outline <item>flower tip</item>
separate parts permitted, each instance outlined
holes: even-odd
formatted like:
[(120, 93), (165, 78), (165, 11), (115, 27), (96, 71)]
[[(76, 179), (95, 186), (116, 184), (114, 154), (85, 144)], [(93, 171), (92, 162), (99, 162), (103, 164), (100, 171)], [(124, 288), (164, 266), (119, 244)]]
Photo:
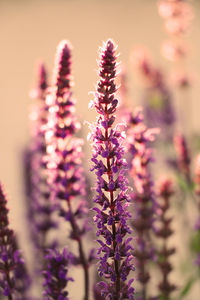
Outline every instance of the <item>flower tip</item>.
[(62, 96), (65, 90), (70, 88), (71, 86), (71, 52), (72, 48), (71, 43), (67, 40), (63, 40), (58, 44), (57, 48), (55, 60), (55, 65), (53, 75), (53, 81), (52, 79), (53, 86), (57, 86), (57, 96)]
[(104, 42), (103, 41), (103, 45), (104, 46), (100, 47), (100, 53), (104, 52), (104, 51), (108, 52), (106, 51), (112, 52), (116, 50), (117, 46), (113, 40), (113, 39), (110, 38), (108, 39)]
[(163, 177), (160, 179), (159, 186), (159, 195), (161, 196), (166, 196), (164, 195), (172, 196), (170, 195), (174, 194), (174, 189), (175, 191), (173, 180), (167, 177)]
[(105, 45), (106, 43), (106, 48), (109, 48), (111, 51), (115, 46), (115, 41), (114, 43), (113, 39), (109, 38), (106, 42)]
[(3, 185), (0, 181), (0, 196), (1, 200), (3, 198), (5, 198), (5, 194)]
[(46, 72), (47, 74), (46, 69), (46, 68), (44, 63), (42, 59), (41, 59), (37, 61), (37, 68), (38, 76), (41, 77), (46, 76)]
[(66, 40), (63, 40), (58, 44), (56, 52), (55, 65), (57, 65), (61, 67), (65, 64), (65, 60), (70, 59), (70, 55), (72, 47), (70, 42)]
[(57, 48), (57, 52), (58, 54), (67, 53), (71, 51), (72, 50), (72, 46), (70, 41), (66, 40), (61, 40), (58, 45)]

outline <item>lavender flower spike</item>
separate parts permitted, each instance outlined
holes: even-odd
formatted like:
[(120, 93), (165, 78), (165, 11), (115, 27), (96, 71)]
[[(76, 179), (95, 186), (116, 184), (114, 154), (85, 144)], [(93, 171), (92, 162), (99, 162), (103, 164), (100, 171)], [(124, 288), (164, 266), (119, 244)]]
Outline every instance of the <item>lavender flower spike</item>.
[(90, 136), (92, 142), (93, 152), (92, 162), (94, 163), (92, 170), (94, 170), (97, 177), (96, 197), (94, 201), (101, 207), (97, 207), (93, 208), (96, 213), (94, 220), (97, 225), (97, 235), (100, 246), (98, 250), (99, 260), (99, 275), (108, 281), (99, 283), (99, 287), (102, 295), (111, 300), (134, 299), (134, 288), (131, 286), (133, 279), (127, 280), (130, 271), (134, 269), (132, 261), (133, 258), (130, 233), (131, 231), (127, 223), (130, 216), (127, 210), (129, 203), (129, 199), (127, 194), (128, 184), (127, 180), (124, 175), (126, 165), (126, 161), (123, 159), (124, 151), (122, 144), (124, 138), (118, 126), (112, 128), (115, 118), (114, 113), (119, 102), (115, 97), (116, 87), (114, 81), (116, 74), (116, 65), (115, 46), (112, 40), (108, 40), (103, 46), (100, 53), (100, 68), (99, 72), (100, 78), (95, 95), (95, 99), (92, 103), (96, 110), (99, 116)]
[(31, 111), (30, 117), (31, 121), (31, 139), (29, 148), (25, 151), (25, 174), (24, 174), (26, 182), (27, 208), (31, 238), (36, 251), (37, 250), (41, 257), (40, 261), (37, 254), (37, 260), (40, 266), (43, 258), (43, 250), (51, 246), (56, 242), (49, 239), (49, 232), (56, 228), (58, 224), (54, 218), (55, 207), (50, 201), (50, 186), (48, 185), (46, 173), (47, 169), (46, 165), (43, 160), (46, 155), (45, 127), (47, 123), (48, 110), (48, 106), (45, 101), (48, 88), (47, 74), (46, 69), (44, 64), (40, 62), (37, 68), (37, 81), (36, 88), (32, 90), (31, 95), (34, 100), (34, 105)]
[(84, 272), (85, 288), (84, 300), (89, 300), (89, 274), (90, 258), (86, 256), (83, 242), (89, 229), (88, 222), (88, 209), (85, 197), (85, 179), (82, 164), (82, 147), (83, 141), (75, 136), (76, 132), (80, 129), (80, 124), (77, 119), (75, 112), (75, 102), (72, 96), (71, 88), (71, 47), (69, 42), (62, 40), (58, 47), (55, 64), (55, 69), (52, 89), (47, 97), (47, 101), (51, 103), (49, 110), (49, 127), (46, 132), (47, 150), (48, 155), (47, 160), (47, 166), (49, 170), (49, 179), (52, 189), (52, 198), (57, 199), (61, 216), (65, 218), (65, 221), (69, 222), (70, 228), (70, 239), (76, 243), (78, 248), (77, 262), (82, 266)]
[[(1, 183), (0, 186), (0, 296), (5, 296), (9, 300), (17, 299), (19, 300), (23, 300), (27, 299), (28, 300), (27, 293), (30, 283), (29, 279), (26, 272), (25, 266), (20, 253), (18, 249), (16, 239), (13, 231), (9, 229), (8, 212), (7, 206), (7, 202)], [(23, 274), (20, 273), (23, 269)]]
[(154, 181), (151, 174), (150, 165), (153, 161), (152, 150), (150, 147), (150, 143), (156, 138), (153, 136), (159, 132), (159, 128), (147, 128), (143, 122), (143, 115), (140, 107), (138, 107), (134, 113), (130, 113), (126, 116), (127, 120), (127, 152), (130, 158), (128, 158), (129, 164), (129, 173), (133, 182), (134, 192), (132, 197), (135, 211), (135, 215), (132, 224), (137, 236), (137, 242), (134, 251), (134, 255), (136, 258), (136, 267), (140, 289), (139, 293), (140, 295), (140, 300), (144, 300), (148, 298), (148, 289), (151, 273), (149, 270), (149, 262), (154, 259), (154, 247), (152, 239), (152, 232), (154, 220), (154, 213), (156, 204), (154, 188)]
[(60, 253), (59, 251), (55, 250), (49, 249), (48, 253), (45, 257), (46, 263), (46, 269), (43, 273), (44, 277), (44, 281), (43, 285), (44, 287), (43, 300), (55, 300), (53, 299), (62, 300), (69, 300), (68, 296), (68, 292), (66, 290), (66, 286), (67, 288), (68, 281), (73, 281), (73, 279), (69, 277), (68, 276), (68, 265), (70, 258), (68, 253), (66, 249), (65, 249)]

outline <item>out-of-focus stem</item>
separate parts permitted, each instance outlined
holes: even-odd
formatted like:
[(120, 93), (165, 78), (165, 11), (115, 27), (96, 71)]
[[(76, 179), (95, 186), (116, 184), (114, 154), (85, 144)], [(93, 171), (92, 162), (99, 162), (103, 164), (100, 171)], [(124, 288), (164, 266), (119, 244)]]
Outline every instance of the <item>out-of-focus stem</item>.
[(73, 215), (71, 205), (69, 200), (68, 202), (67, 201), (68, 205), (69, 212), (71, 216), (70, 223), (78, 245), (80, 260), (81, 264), (83, 268), (84, 274), (84, 292), (85, 290), (84, 296), (84, 300), (88, 300), (89, 298), (89, 276), (88, 265), (86, 260), (85, 255), (83, 248), (83, 245), (82, 240), (80, 235), (79, 237), (78, 231), (77, 224)]

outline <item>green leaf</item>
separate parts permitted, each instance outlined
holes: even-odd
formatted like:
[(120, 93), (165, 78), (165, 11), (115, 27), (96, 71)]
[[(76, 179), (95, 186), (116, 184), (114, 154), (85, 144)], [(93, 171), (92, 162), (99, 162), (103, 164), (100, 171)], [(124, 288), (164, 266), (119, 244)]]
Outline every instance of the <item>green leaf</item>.
[(192, 251), (192, 252), (196, 253), (200, 253), (200, 232), (199, 230), (197, 231), (193, 234), (191, 238), (190, 247)]
[(193, 285), (197, 279), (198, 278), (192, 277), (190, 278), (189, 278), (182, 290), (180, 294), (180, 298), (178, 299), (181, 299), (187, 295), (191, 289)]
[(179, 174), (177, 174), (177, 180), (178, 184), (182, 190), (186, 192), (189, 191), (189, 188), (187, 183), (183, 176)]

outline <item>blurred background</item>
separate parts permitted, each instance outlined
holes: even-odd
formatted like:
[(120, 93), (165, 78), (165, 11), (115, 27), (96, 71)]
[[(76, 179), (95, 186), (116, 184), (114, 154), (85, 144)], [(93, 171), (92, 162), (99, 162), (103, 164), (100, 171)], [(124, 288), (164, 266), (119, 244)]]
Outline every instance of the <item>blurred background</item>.
[[(82, 120), (94, 121), (96, 117), (94, 111), (88, 110), (88, 103), (90, 99), (89, 91), (94, 91), (97, 78), (97, 71), (98, 47), (108, 38), (113, 38), (118, 45), (120, 56), (119, 60), (127, 66), (129, 94), (133, 106), (139, 103), (141, 87), (136, 78), (133, 67), (130, 62), (130, 54), (133, 48), (139, 45), (149, 49), (156, 64), (160, 65), (166, 68), (170, 68), (170, 63), (163, 59), (160, 53), (161, 42), (166, 38), (163, 21), (157, 13), (157, 0), (0, 0), (0, 90), (0, 179), (4, 185), (9, 198), (10, 220), (18, 232), (23, 234), (23, 211), (22, 198), (23, 193), (21, 159), (23, 149), (29, 140), (29, 118), (30, 100), (29, 93), (35, 84), (35, 64), (38, 59), (44, 60), (49, 71), (50, 80), (56, 47), (60, 40), (65, 39), (70, 40), (73, 46), (73, 73), (75, 82), (74, 95), (77, 100), (77, 111)], [(192, 129), (196, 131), (200, 130), (199, 115), (199, 104), (200, 86), (199, 82), (200, 68), (200, 61), (199, 57), (200, 49), (200, 1), (192, 1), (195, 15), (190, 31), (185, 37), (190, 45), (190, 53), (185, 64), (195, 73), (195, 79), (190, 90), (191, 95), (190, 99), (192, 110)]]

